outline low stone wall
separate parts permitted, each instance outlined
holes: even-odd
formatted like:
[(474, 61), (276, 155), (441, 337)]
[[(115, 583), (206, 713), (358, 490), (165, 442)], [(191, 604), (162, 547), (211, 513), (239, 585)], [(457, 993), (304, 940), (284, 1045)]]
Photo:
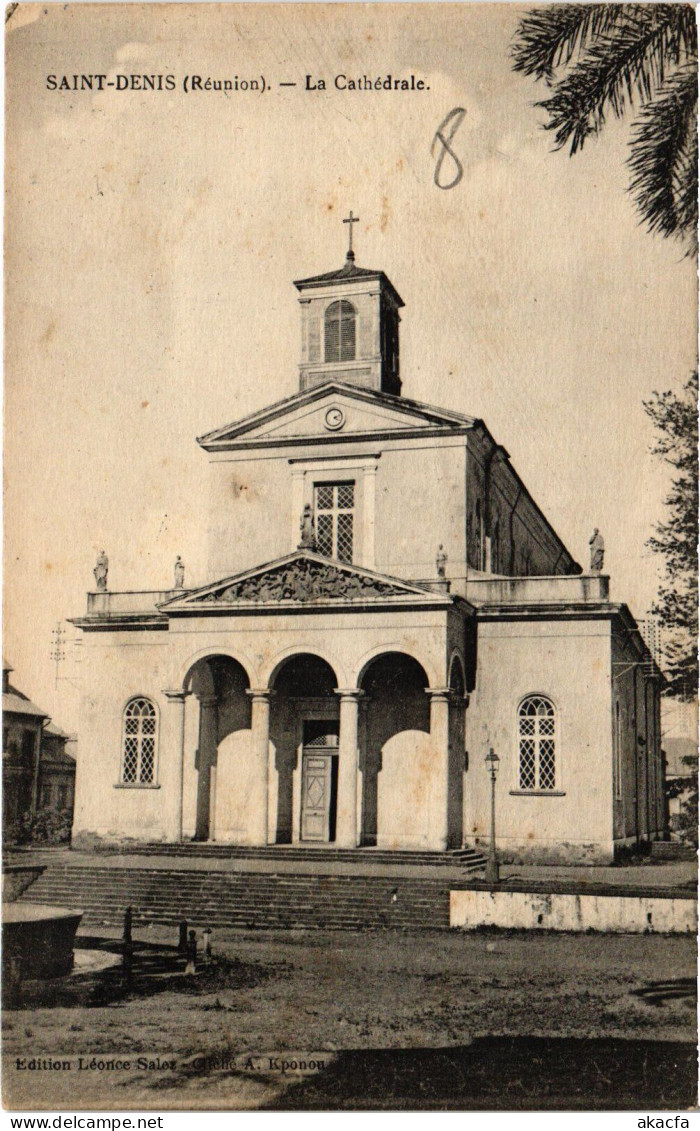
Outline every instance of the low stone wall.
[(620, 933), (666, 933), (697, 934), (697, 898), (668, 898), (661, 895), (625, 895), (571, 894), (492, 890), (459, 890), (450, 892), (450, 927), (468, 930), (489, 926), (511, 929), (535, 929), (580, 932), (593, 931)]
[[(614, 843), (585, 842), (523, 841), (502, 837), (498, 844), (498, 860), (504, 864), (545, 865), (549, 866), (564, 865), (608, 866), (614, 862)], [(484, 855), (488, 855), (491, 841), (486, 837), (471, 837), (468, 844)]]

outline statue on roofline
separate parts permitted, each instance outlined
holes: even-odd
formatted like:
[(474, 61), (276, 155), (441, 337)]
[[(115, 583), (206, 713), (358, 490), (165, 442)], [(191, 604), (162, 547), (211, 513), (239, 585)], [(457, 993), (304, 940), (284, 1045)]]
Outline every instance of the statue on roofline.
[(107, 591), (107, 583), (109, 563), (103, 548), (99, 554), (93, 572), (95, 578), (96, 586), (99, 591)]
[(594, 528), (593, 534), (589, 540), (590, 552), (590, 573), (598, 573), (602, 572), (604, 559), (604, 540), (598, 528)]
[(444, 580), (445, 578), (447, 558), (447, 554), (444, 549), (443, 544), (440, 543), (436, 557), (436, 565), (437, 575), (439, 579)]
[(185, 566), (180, 555), (177, 555), (174, 565), (174, 589), (184, 589), (184, 584)]

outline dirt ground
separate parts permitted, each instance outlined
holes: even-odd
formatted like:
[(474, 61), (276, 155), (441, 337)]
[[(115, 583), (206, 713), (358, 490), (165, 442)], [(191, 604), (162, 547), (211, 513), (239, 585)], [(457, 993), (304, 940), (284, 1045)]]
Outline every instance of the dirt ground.
[[(43, 986), (27, 984), (20, 1007), (4, 1010), (3, 1091), (5, 1107), (35, 1110), (401, 1108), (406, 1109), (685, 1108), (696, 1103), (695, 940), (686, 937), (444, 932), (221, 932), (214, 937), (214, 965), (186, 976), (171, 933), (147, 932), (137, 940), (130, 974), (121, 966)], [(81, 937), (80, 947), (118, 951), (116, 940)]]

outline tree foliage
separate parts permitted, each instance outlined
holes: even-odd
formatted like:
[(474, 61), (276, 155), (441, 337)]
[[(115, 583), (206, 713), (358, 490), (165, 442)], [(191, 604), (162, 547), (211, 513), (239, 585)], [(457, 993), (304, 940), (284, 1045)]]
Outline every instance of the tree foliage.
[(38, 810), (33, 815), (27, 811), (22, 817), (18, 828), (15, 832), (17, 843), (26, 844), (59, 844), (70, 843), (73, 812), (66, 809), (58, 810), (48, 807)]
[(677, 834), (683, 840), (698, 846), (698, 755), (685, 756), (682, 760), (687, 769), (687, 773), (667, 780), (666, 785), (666, 795), (668, 799), (680, 798), (680, 810), (677, 816), (672, 820), (672, 831)]
[(698, 375), (696, 371), (686, 383), (681, 396), (671, 391), (655, 394), (643, 407), (656, 426), (658, 437), (651, 451), (675, 469), (665, 501), (667, 520), (658, 523), (648, 545), (664, 558), (665, 573), (653, 611), (665, 629), (664, 653), (670, 693), (686, 697), (696, 694), (698, 678), (697, 636), (698, 632)]
[(664, 3), (610, 4), (564, 4), (532, 10), (520, 23), (513, 48), (514, 69), (544, 82), (551, 88), (551, 96), (537, 103), (549, 116), (544, 128), (555, 132), (555, 149), (569, 145), (571, 156), (581, 150), (589, 137), (598, 135), (610, 114), (620, 119), (629, 108), (638, 114), (633, 125), (629, 163), (632, 172), (630, 187), (639, 211), (651, 231), (686, 239), (692, 249), (696, 248), (698, 171), (697, 134), (697, 33), (694, 8), (689, 4)]

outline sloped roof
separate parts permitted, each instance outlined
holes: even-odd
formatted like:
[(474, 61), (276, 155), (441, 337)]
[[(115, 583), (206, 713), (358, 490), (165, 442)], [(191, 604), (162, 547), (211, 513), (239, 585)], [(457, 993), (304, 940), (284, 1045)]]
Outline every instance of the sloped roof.
[(402, 308), (405, 304), (386, 274), (380, 270), (374, 270), (360, 267), (355, 264), (354, 258), (348, 257), (340, 269), (294, 281), (294, 284), (299, 291), (307, 287), (329, 286), (344, 282), (363, 279), (368, 280), (375, 279), (381, 281), (384, 287), (391, 292), (397, 305)]
[(44, 727), (44, 733), (52, 737), (61, 738), (67, 740), (71, 737), (67, 733), (63, 731), (54, 723), (50, 722)]
[(48, 714), (26, 697), (12, 688), (9, 692), (2, 694), (2, 705), (3, 713), (13, 713), (38, 718), (48, 718)]

